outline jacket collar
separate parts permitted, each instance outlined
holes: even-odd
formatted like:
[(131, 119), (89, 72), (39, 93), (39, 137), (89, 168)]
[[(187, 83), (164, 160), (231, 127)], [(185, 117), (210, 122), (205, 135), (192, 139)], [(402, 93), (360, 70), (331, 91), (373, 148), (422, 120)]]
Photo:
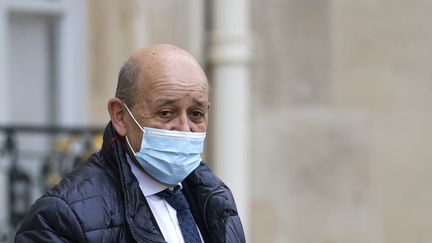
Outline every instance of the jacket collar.
[(119, 188), (123, 197), (124, 213), (132, 235), (137, 242), (165, 242), (160, 230), (146, 200), (139, 187), (138, 181), (132, 173), (130, 166), (127, 161), (125, 146), (125, 139), (117, 134), (111, 122), (109, 122), (105, 129), (103, 137), (103, 143), (101, 153), (108, 166), (110, 166), (115, 174), (119, 179)]

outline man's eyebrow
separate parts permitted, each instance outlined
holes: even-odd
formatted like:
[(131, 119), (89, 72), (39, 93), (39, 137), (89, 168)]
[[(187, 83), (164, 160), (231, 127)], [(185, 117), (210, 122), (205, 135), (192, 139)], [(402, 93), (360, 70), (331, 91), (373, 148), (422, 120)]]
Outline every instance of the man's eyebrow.
[[(176, 98), (163, 98), (156, 100), (155, 104), (156, 103), (159, 106), (169, 105), (174, 103), (178, 101), (180, 99)], [(209, 102), (207, 100), (203, 100), (193, 99), (193, 101), (196, 105), (204, 107), (208, 106)]]
[(178, 99), (170, 98), (164, 98), (156, 100), (156, 104), (161, 106), (166, 105), (172, 104), (176, 102), (177, 100), (178, 102)]
[(195, 103), (199, 106), (205, 107), (208, 106), (209, 102), (207, 101), (199, 100), (195, 99), (193, 100), (194, 102)]

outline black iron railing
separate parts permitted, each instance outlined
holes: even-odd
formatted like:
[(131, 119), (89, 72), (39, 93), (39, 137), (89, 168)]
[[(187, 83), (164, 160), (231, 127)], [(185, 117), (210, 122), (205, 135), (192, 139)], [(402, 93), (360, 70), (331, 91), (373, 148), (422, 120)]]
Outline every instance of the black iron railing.
[[(10, 242), (14, 230), (27, 212), (34, 199), (34, 194), (42, 193), (57, 183), (81, 161), (100, 148), (102, 143), (102, 137), (103, 127), (97, 126), (84, 126), (80, 127), (64, 126), (20, 125), (0, 125), (0, 181), (6, 181), (5, 185), (0, 185), (0, 198), (7, 198), (7, 200), (0, 201), (0, 212), (8, 212), (8, 215), (1, 216), (0, 221), (0, 242)], [(27, 136), (34, 136), (38, 137), (45, 142), (42, 150), (28, 152), (28, 145), (23, 147), (21, 143)], [(37, 166), (31, 165), (32, 170), (25, 169), (31, 161), (38, 161)], [(25, 138), (19, 140), (18, 137)]]

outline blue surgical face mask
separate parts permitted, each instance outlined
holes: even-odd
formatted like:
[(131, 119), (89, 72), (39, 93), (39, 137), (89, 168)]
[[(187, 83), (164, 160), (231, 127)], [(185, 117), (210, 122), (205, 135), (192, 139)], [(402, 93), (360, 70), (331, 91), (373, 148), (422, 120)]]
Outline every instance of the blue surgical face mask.
[(143, 127), (139, 124), (125, 103), (124, 105), (128, 112), (135, 122), (143, 132), (141, 146), (140, 150), (135, 153), (126, 135), (126, 140), (136, 159), (144, 170), (151, 176), (160, 182), (171, 185), (177, 184), (184, 180), (193, 170), (197, 168), (201, 161), (201, 153), (203, 152), (206, 133), (174, 131), (153, 128)]

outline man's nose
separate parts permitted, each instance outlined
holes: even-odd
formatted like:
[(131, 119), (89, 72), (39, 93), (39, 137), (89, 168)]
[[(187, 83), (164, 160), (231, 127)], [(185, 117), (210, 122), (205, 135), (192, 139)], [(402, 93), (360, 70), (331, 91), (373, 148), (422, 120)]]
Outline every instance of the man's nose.
[(182, 131), (191, 132), (191, 128), (188, 117), (186, 113), (183, 113), (177, 117), (178, 118), (174, 120), (173, 128), (172, 126), (171, 130), (179, 131)]

